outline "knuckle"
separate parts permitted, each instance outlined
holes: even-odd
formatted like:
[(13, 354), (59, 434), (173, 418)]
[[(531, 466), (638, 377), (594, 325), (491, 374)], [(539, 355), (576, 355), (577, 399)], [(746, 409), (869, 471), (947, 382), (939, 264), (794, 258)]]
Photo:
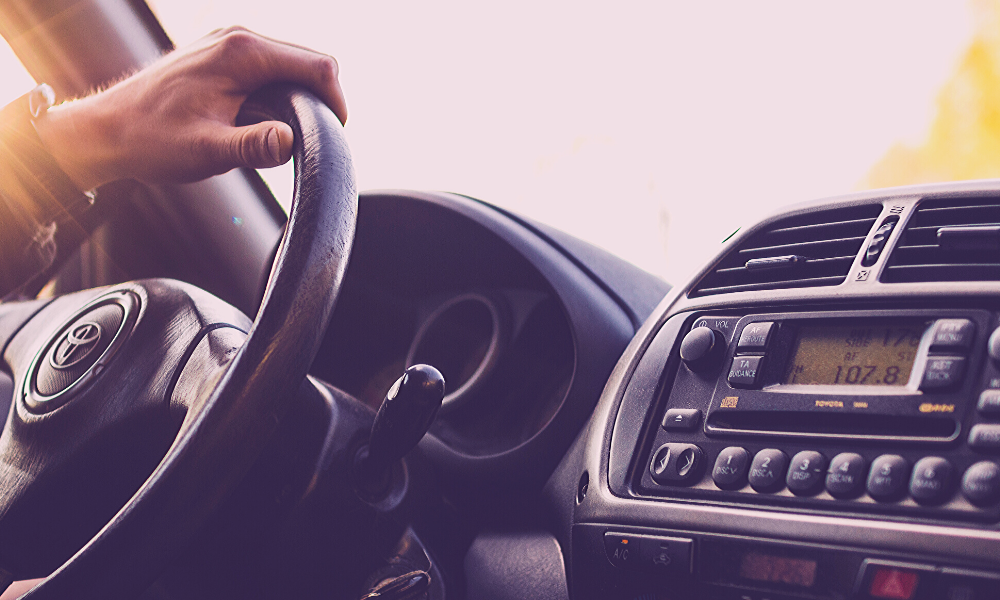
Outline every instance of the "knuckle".
[(233, 141), (234, 149), (233, 147), (232, 156), (239, 165), (248, 165), (252, 162), (254, 146), (253, 139), (249, 136), (247, 131), (241, 131), (238, 136), (234, 136)]
[(224, 56), (232, 58), (237, 56), (244, 55), (254, 50), (259, 42), (259, 38), (254, 34), (244, 29), (229, 31), (222, 35), (219, 41), (220, 50)]
[(327, 55), (323, 55), (318, 58), (318, 69), (322, 77), (324, 82), (328, 83), (338, 78), (339, 74), (339, 65), (334, 57)]
[(251, 31), (246, 28), (240, 25), (232, 25), (225, 27), (218, 30), (221, 35), (225, 35), (244, 32), (248, 33)]

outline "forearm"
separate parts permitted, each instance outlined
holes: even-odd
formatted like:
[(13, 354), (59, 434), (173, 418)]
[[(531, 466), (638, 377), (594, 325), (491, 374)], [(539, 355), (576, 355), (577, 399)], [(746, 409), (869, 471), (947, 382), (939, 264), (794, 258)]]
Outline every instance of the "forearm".
[(83, 232), (78, 219), (90, 207), (90, 200), (62, 170), (58, 163), (46, 149), (33, 127), (26, 98), (22, 97), (0, 111), (0, 227), (0, 295), (6, 294), (52, 267), (58, 256), (57, 241), (69, 242), (81, 240)]

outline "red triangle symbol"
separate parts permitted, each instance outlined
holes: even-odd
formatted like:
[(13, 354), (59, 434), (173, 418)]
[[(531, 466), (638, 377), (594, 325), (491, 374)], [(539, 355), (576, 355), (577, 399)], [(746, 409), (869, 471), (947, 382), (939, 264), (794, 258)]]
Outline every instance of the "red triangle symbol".
[(918, 574), (913, 572), (890, 569), (879, 569), (876, 573), (871, 586), (870, 593), (872, 597), (896, 600), (910, 600), (916, 588), (918, 580)]

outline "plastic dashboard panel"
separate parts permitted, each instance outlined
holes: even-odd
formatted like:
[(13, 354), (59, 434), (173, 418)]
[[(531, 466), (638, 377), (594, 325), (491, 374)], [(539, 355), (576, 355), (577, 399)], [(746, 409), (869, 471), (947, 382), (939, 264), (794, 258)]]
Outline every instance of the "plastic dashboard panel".
[[(375, 191), (361, 194), (354, 256), (345, 281), (345, 290), (330, 327), (326, 357), (314, 365), (313, 373), (369, 402), (379, 402), (395, 377), (422, 317), (444, 301), (470, 292), (488, 295), (510, 306), (513, 313), (535, 314), (537, 325), (551, 328), (550, 338), (562, 336), (567, 342), (551, 350), (558, 356), (531, 355), (552, 340), (526, 339), (518, 348), (509, 345), (507, 355), (534, 356), (529, 365), (516, 365), (515, 376), (505, 377), (505, 371), (482, 387), (476, 397), (443, 415), (419, 447), (439, 467), (455, 490), (495, 498), (509, 497), (513, 489), (539, 488), (589, 415), (608, 374), (638, 326), (669, 286), (647, 274), (642, 302), (624, 299), (577, 257), (528, 224), (483, 203), (454, 194), (404, 191)], [(350, 379), (372, 365), (388, 374), (384, 385), (370, 385)], [(538, 372), (533, 381), (523, 373), (546, 370), (550, 365), (551, 376)], [(514, 327), (522, 332), (533, 325), (529, 323)], [(373, 380), (379, 373), (361, 378)]]
[[(733, 293), (697, 298), (686, 296), (695, 283), (673, 289), (633, 339), (608, 382), (583, 444), (577, 477), (586, 475), (590, 485), (577, 502), (572, 517), (573, 578), (570, 592), (574, 598), (702, 598), (868, 598), (877, 564), (899, 564), (904, 573), (923, 575), (913, 598), (948, 598), (953, 581), (968, 598), (992, 597), (1000, 568), (1000, 528), (996, 508), (948, 512), (949, 506), (927, 508), (908, 501), (886, 506), (861, 496), (845, 501), (821, 495), (803, 499), (788, 493), (757, 494), (748, 487), (735, 491), (718, 490), (707, 472), (691, 486), (650, 485), (648, 464), (654, 444), (666, 439), (660, 424), (669, 397), (678, 406), (701, 406), (703, 420), (713, 394), (671, 396), (677, 374), (687, 372), (677, 354), (681, 339), (698, 315), (824, 314), (830, 311), (859, 315), (879, 311), (969, 311), (979, 315), (975, 372), (960, 393), (973, 405), (983, 379), (998, 366), (982, 357), (985, 336), (996, 326), (1000, 282), (880, 283), (878, 275), (904, 227), (898, 226), (892, 234), (870, 277), (860, 278), (861, 256), (857, 257), (844, 283), (837, 286)], [(966, 411), (958, 441), (928, 443), (885, 440), (813, 440), (792, 434), (760, 438), (749, 435), (706, 433), (704, 422), (684, 442), (709, 443), (707, 471), (722, 445), (743, 445), (753, 453), (762, 448), (815, 449), (829, 456), (856, 448), (868, 459), (883, 453), (902, 453), (914, 459), (926, 454), (970, 455), (959, 460), (963, 469), (969, 460), (998, 460), (994, 452), (969, 453), (963, 444), (973, 410)], [(904, 224), (920, 200), (930, 198), (1000, 196), (999, 182), (971, 182), (884, 190), (798, 206), (744, 231), (727, 244), (720, 256), (781, 218), (833, 206), (882, 204), (884, 219), (892, 205)], [(812, 557), (825, 584), (814, 588), (738, 579), (722, 573), (721, 562), (741, 560), (740, 547), (767, 555)], [(609, 543), (621, 536), (634, 536), (633, 548), (649, 561), (649, 544), (691, 542), (691, 563), (658, 576), (645, 569), (631, 569), (614, 559)], [(696, 283), (716, 263), (712, 263), (691, 280)], [(861, 247), (865, 248), (875, 233), (875, 226)]]

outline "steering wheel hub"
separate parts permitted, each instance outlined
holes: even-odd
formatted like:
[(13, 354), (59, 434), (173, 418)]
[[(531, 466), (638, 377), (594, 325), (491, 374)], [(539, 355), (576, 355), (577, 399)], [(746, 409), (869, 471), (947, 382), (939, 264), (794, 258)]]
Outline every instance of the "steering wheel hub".
[(49, 412), (63, 405), (92, 382), (105, 368), (126, 339), (134, 323), (139, 304), (135, 294), (125, 291), (115, 291), (100, 297), (77, 312), (65, 322), (42, 348), (28, 372), (28, 380), (25, 386), (25, 404), (31, 412), (38, 414)]

